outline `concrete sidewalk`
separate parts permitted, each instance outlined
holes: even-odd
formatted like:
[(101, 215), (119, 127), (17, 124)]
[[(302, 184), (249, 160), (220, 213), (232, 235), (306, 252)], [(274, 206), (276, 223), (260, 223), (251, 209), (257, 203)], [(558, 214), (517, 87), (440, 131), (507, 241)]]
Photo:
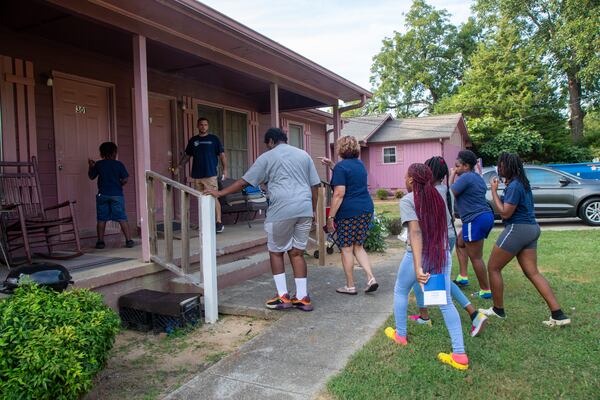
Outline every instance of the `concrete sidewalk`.
[[(315, 309), (312, 313), (297, 310), (279, 311), (280, 318), (266, 331), (244, 345), (237, 351), (196, 376), (165, 399), (241, 399), (245, 400), (260, 399), (310, 399), (322, 390), (328, 379), (343, 368), (351, 355), (365, 344), (392, 313), (393, 289), (397, 270), (402, 254), (395, 254), (392, 259), (374, 265), (374, 273), (380, 285), (379, 290), (373, 294), (366, 295), (361, 291), (355, 296), (336, 294), (335, 289), (344, 284), (342, 267), (309, 267), (309, 290)], [(219, 302), (230, 311), (236, 308), (243, 314), (250, 314), (254, 311), (268, 317), (270, 313), (265, 313), (264, 303), (275, 291), (271, 274), (265, 274), (257, 278), (219, 292)], [(362, 269), (356, 268), (355, 272), (358, 288), (363, 289), (367, 282)], [(294, 292), (293, 280), (288, 270), (288, 288)]]

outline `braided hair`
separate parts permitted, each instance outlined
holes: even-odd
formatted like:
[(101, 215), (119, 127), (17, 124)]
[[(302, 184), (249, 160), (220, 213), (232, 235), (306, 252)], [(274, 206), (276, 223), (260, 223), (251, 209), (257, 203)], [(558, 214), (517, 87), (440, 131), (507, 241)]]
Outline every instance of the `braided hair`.
[(447, 259), (448, 239), (445, 206), (442, 197), (432, 184), (432, 173), (430, 168), (424, 164), (416, 163), (408, 167), (407, 175), (413, 179), (413, 190), (416, 214), (419, 220), (419, 225), (423, 234), (423, 268), (424, 272), (437, 273), (442, 273), (442, 269), (446, 265)]
[(502, 152), (499, 157), (497, 165), (498, 167), (498, 173), (508, 181), (512, 180), (515, 178), (519, 179), (521, 183), (527, 191), (531, 190), (529, 181), (524, 170), (523, 163), (519, 156), (515, 153)]
[(434, 184), (439, 181), (446, 179), (446, 204), (451, 217), (452, 226), (456, 234), (456, 229), (454, 225), (455, 220), (453, 211), (452, 206), (452, 199), (450, 190), (448, 176), (449, 178), (449, 171), (448, 166), (443, 157), (439, 156), (435, 156), (425, 161), (425, 165), (426, 165), (431, 169), (432, 173), (432, 183)]

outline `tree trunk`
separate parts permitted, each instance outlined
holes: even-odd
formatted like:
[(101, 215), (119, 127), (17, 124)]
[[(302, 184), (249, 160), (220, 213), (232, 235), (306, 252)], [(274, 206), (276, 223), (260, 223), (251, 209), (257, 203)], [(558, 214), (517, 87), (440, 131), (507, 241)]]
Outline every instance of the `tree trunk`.
[(583, 138), (583, 131), (584, 125), (583, 120), (585, 114), (581, 107), (581, 83), (574, 73), (568, 73), (569, 110), (570, 114), (569, 124), (571, 132), (571, 138), (574, 143), (580, 142)]

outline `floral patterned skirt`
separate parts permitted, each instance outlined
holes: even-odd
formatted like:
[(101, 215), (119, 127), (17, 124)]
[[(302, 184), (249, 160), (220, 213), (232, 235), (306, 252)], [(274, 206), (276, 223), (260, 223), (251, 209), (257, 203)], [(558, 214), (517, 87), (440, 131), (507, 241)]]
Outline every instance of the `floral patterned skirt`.
[(335, 239), (336, 244), (340, 247), (350, 247), (354, 244), (363, 245), (366, 239), (372, 219), (372, 213), (365, 213), (358, 216), (351, 217), (338, 220), (335, 221), (337, 226)]

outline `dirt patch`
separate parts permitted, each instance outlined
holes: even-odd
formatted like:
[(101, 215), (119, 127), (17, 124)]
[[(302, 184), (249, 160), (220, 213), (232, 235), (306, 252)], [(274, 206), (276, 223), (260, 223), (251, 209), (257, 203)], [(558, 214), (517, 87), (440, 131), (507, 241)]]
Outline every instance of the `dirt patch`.
[(140, 399), (148, 400), (159, 398), (174, 390), (200, 372), (207, 368), (238, 348), (243, 344), (263, 331), (272, 322), (248, 317), (224, 316), (214, 325), (205, 325), (188, 331), (177, 332), (170, 336), (124, 330), (118, 335), (112, 351), (112, 355), (106, 367), (95, 379), (94, 388), (83, 400)]

